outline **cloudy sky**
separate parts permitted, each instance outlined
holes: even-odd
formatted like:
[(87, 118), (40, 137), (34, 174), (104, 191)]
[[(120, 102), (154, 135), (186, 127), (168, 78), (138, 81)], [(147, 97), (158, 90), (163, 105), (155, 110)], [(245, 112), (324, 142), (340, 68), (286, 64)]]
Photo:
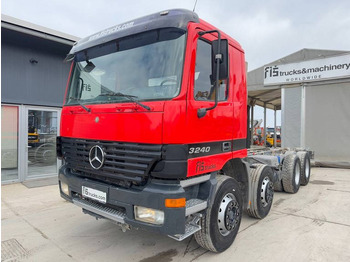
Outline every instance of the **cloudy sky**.
[[(304, 48), (340, 50), (350, 50), (350, 0), (263, 0), (246, 0), (242, 1), (232, 0), (197, 0), (196, 11), (201, 18), (216, 26), (240, 42), (245, 51), (248, 64), (249, 71)], [(196, 0), (129, 0), (123, 1), (117, 0), (1, 0), (1, 13), (79, 37), (84, 37), (111, 26), (145, 15), (172, 8), (183, 8), (192, 10)]]

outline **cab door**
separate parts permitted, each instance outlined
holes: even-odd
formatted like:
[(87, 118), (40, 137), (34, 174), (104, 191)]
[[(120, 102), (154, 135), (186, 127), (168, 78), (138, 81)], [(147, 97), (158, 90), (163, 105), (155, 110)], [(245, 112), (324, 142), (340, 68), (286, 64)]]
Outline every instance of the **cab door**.
[(197, 38), (195, 51), (195, 56), (191, 59), (195, 59), (195, 66), (193, 79), (190, 80), (190, 86), (188, 94), (188, 123), (187, 123), (189, 139), (192, 143), (210, 143), (214, 142), (217, 146), (222, 147), (224, 142), (231, 142), (233, 135), (233, 128), (232, 124), (233, 114), (232, 91), (230, 80), (229, 78), (220, 81), (219, 94), (219, 100), (216, 108), (208, 111), (204, 117), (199, 118), (197, 114), (198, 109), (212, 107), (215, 103), (215, 83), (211, 80), (212, 64), (211, 46), (213, 41), (217, 39), (213, 34), (207, 34)]

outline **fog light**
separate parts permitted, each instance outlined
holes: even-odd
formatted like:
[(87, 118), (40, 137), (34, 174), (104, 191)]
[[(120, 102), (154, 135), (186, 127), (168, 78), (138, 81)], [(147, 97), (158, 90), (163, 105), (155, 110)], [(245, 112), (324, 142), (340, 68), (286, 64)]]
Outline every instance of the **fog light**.
[(134, 207), (135, 219), (137, 220), (149, 223), (160, 225), (164, 223), (164, 212), (159, 210), (137, 206)]
[(60, 180), (61, 190), (64, 194), (68, 196), (70, 195), (69, 193), (69, 189), (68, 184), (64, 183), (66, 182), (61, 181)]

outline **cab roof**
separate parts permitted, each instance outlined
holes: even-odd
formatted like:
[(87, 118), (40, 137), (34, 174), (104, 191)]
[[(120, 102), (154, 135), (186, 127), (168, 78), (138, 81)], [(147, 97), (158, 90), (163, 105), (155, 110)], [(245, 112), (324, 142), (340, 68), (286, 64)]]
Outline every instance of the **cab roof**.
[(76, 53), (91, 47), (95, 46), (127, 36), (143, 32), (161, 28), (167, 28), (172, 27), (187, 30), (187, 26), (189, 22), (193, 22), (198, 23), (200, 22), (199, 18), (197, 14), (191, 11), (183, 9), (173, 9), (171, 10), (163, 11), (129, 21), (106, 29), (87, 37), (82, 39), (75, 43), (68, 56), (73, 55)]

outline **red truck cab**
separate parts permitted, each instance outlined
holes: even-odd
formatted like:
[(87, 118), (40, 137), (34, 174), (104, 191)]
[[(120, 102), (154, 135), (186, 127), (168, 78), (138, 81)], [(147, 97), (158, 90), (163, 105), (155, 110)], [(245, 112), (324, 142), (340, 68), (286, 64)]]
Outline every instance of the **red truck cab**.
[[(75, 44), (67, 57), (72, 63), (65, 99), (62, 111), (60, 136), (57, 140), (58, 156), (64, 160), (59, 172), (61, 197), (83, 208), (84, 212), (99, 218), (109, 218), (127, 227), (131, 226), (156, 231), (180, 240), (202, 229), (198, 222), (202, 214), (213, 202), (212, 198), (218, 184), (227, 183), (217, 179), (216, 175), (224, 170), (238, 170), (236, 180), (247, 184), (248, 176), (242, 160), (247, 156), (247, 102), (246, 73), (244, 52), (238, 42), (198, 17), (194, 12), (176, 9), (162, 12), (140, 18), (115, 26), (83, 39)], [(238, 185), (231, 185), (237, 193), (228, 193), (223, 197), (229, 205), (218, 204), (227, 213), (218, 224), (218, 237), (223, 238), (216, 244), (201, 244), (214, 251), (224, 251), (232, 242), (238, 230), (243, 206), (249, 197), (240, 194)]]

